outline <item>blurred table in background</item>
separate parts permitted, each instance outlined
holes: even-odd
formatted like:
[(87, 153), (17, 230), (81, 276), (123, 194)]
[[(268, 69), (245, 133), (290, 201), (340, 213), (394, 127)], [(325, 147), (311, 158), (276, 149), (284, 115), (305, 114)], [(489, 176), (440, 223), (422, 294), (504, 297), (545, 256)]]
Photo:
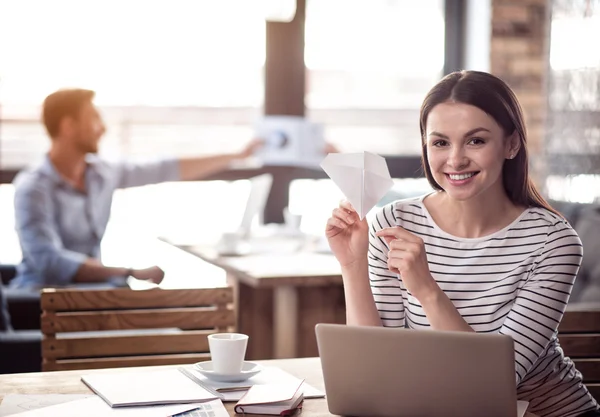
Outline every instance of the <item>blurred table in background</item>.
[(221, 268), (227, 272), (227, 282), (234, 286), (236, 291), (238, 331), (250, 335), (247, 356), (250, 360), (280, 358), (310, 357), (318, 356), (314, 327), (319, 322), (336, 323), (345, 323), (345, 305), (340, 266), (332, 254), (299, 250), (295, 252), (284, 251), (267, 253), (256, 253), (243, 256), (221, 256), (212, 246), (194, 245), (177, 245), (177, 247), (211, 264)]

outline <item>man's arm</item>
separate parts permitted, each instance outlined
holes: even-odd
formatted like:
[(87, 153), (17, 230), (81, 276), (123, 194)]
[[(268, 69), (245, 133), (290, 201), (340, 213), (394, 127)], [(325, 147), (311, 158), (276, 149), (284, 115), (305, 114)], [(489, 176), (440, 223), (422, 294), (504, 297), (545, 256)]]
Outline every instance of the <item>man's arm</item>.
[(257, 149), (264, 143), (260, 140), (256, 139), (250, 142), (241, 152), (236, 153), (192, 158), (183, 158), (179, 160), (179, 164), (180, 176), (182, 180), (193, 180), (205, 178), (214, 173), (224, 170), (235, 160), (241, 160), (252, 156)]
[(99, 260), (91, 258), (86, 258), (80, 265), (73, 278), (73, 282), (80, 283), (86, 283), (103, 282), (115, 277), (126, 277), (131, 274), (129, 268), (103, 266)]
[(130, 276), (142, 280), (148, 280), (158, 284), (164, 279), (164, 271), (157, 266), (153, 266), (149, 268), (139, 269), (134, 269), (119, 267), (111, 267), (102, 265), (97, 259), (87, 258), (80, 266), (73, 278), (73, 282), (85, 283), (103, 282), (116, 277), (126, 277)]
[(131, 161), (127, 161), (113, 166), (113, 169), (120, 170), (119, 179), (117, 183), (117, 188), (124, 188), (133, 187), (169, 181), (186, 180), (199, 180), (207, 177), (215, 173), (226, 169), (233, 161), (244, 159), (250, 156), (264, 143), (259, 139), (251, 141), (242, 151), (236, 153), (215, 155), (209, 156), (150, 161), (136, 163)]
[(162, 279), (162, 271), (157, 271), (148, 278), (143, 270), (131, 270), (127, 268), (103, 266), (98, 260), (90, 258), (86, 255), (66, 249), (63, 245), (54, 220), (55, 206), (51, 195), (52, 191), (46, 184), (27, 179), (22, 183), (17, 185), (15, 196), (15, 212), (16, 228), (23, 254), (42, 279), (38, 286), (48, 286), (67, 285), (76, 282), (104, 282), (110, 278), (131, 275), (144, 279), (156, 280), (158, 276)]

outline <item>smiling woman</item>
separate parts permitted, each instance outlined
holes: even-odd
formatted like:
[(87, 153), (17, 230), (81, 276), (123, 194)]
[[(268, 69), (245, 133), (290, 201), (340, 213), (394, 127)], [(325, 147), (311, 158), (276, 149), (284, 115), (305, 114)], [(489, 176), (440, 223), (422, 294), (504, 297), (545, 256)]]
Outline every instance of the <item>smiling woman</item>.
[(333, 252), (342, 267), (348, 324), (503, 334), (513, 338), (515, 351), (515, 376), (518, 399), (530, 402), (527, 410), (539, 416), (599, 416), (598, 405), (582, 382), (582, 376), (569, 358), (564, 356), (556, 335), (582, 258), (582, 246), (578, 235), (560, 215), (552, 210), (536, 190), (528, 175), (527, 136), (520, 105), (510, 88), (501, 80), (487, 73), (463, 71), (449, 74), (429, 91), (421, 108), (422, 160), (429, 182), (435, 191), (424, 196), (390, 203), (377, 213), (370, 225), (359, 217), (347, 202), (341, 203), (327, 222), (326, 234)]
[[(528, 175), (527, 135), (521, 108), (515, 95), (504, 82), (487, 73), (471, 71), (454, 73), (444, 78), (427, 94), (421, 109), (420, 125), (423, 145), (423, 161), (426, 175), (432, 187), (445, 193), (432, 195), (428, 201), (432, 215), (440, 220), (442, 229), (461, 237), (478, 237), (492, 233), (511, 223), (528, 207), (540, 207), (558, 215), (540, 195)], [(456, 223), (445, 213), (449, 210), (476, 215), (481, 221)], [(469, 213), (468, 207), (475, 207), (479, 213)], [(482, 207), (486, 208), (484, 215), (479, 211)], [(447, 203), (437, 204), (440, 199)]]
[(504, 159), (498, 158), (501, 154), (507, 159), (518, 152), (519, 143), (514, 134), (506, 141), (504, 132), (491, 116), (474, 106), (461, 103), (441, 103), (434, 108), (429, 115), (425, 140), (426, 154), (430, 169), (431, 179), (437, 188), (444, 190), (455, 199), (462, 200), (478, 195), (494, 194), (503, 195), (497, 191), (503, 188), (501, 176)]
[[(426, 175), (433, 187), (438, 190), (444, 189), (437, 181), (436, 177), (432, 171), (432, 165), (428, 159), (431, 152), (431, 136), (437, 137), (435, 130), (439, 126), (457, 132), (462, 128), (463, 138), (479, 149), (478, 156), (486, 155), (496, 161), (495, 173), (501, 175), (498, 183), (500, 194), (505, 193), (509, 200), (516, 205), (524, 207), (532, 206), (539, 207), (554, 211), (544, 200), (536, 189), (528, 174), (528, 152), (526, 144), (527, 135), (520, 104), (512, 91), (502, 80), (483, 72), (470, 71), (451, 74), (438, 83), (426, 96), (421, 109), (420, 126), (424, 149), (423, 159)], [(490, 172), (493, 179), (494, 172)], [(456, 161), (447, 161), (451, 164)]]

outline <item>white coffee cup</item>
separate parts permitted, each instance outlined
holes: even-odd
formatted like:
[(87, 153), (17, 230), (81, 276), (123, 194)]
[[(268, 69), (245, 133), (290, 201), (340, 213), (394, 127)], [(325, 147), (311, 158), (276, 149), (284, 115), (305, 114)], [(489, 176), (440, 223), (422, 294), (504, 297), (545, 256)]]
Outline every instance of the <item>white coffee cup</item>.
[(299, 233), (300, 231), (302, 219), (302, 215), (293, 213), (290, 211), (288, 207), (285, 207), (283, 211), (285, 226), (288, 232), (292, 232)]
[(219, 253), (228, 254), (232, 254), (237, 252), (239, 248), (240, 240), (241, 242), (241, 237), (238, 233), (232, 232), (227, 232), (222, 234), (221, 238), (217, 244), (217, 249)]
[(214, 372), (225, 374), (237, 374), (241, 372), (244, 360), (249, 336), (241, 333), (216, 333), (208, 336), (209, 348)]

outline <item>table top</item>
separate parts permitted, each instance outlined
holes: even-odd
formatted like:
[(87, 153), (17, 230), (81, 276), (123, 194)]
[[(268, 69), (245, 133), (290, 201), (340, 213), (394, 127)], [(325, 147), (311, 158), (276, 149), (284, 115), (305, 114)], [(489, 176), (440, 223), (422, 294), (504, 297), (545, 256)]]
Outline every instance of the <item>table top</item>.
[[(161, 367), (146, 367), (90, 370), (11, 374), (0, 375), (0, 401), (8, 394), (92, 394), (92, 391), (80, 379), (81, 375), (93, 373), (140, 371), (151, 371)], [(318, 389), (324, 391), (323, 377), (319, 358), (302, 358), (298, 359), (289, 359), (258, 361), (260, 364), (278, 367), (299, 378), (305, 379), (307, 383)], [(301, 415), (307, 417), (333, 416), (328, 410), (326, 399), (305, 399)], [(224, 405), (231, 416), (236, 415), (233, 409), (236, 403), (228, 402)], [(524, 417), (537, 417), (530, 413), (526, 413)]]
[(342, 281), (340, 265), (332, 254), (306, 251), (300, 251), (293, 253), (265, 253), (240, 256), (220, 256), (216, 250), (208, 246), (198, 245), (177, 245), (180, 249), (195, 255), (209, 263), (221, 267), (241, 282), (254, 287), (275, 287), (287, 285), (298, 286), (314, 286), (341, 285)]
[[(114, 372), (143, 371), (151, 371), (161, 367), (138, 367), (136, 368), (126, 368), (91, 370), (65, 371), (0, 375), (0, 401), (8, 394), (92, 394), (92, 392), (79, 378), (84, 374)], [(319, 358), (303, 358), (301, 359), (291, 359), (259, 361), (262, 365), (276, 366), (299, 378), (305, 379), (311, 386), (324, 391), (323, 378)], [(308, 399), (304, 401), (302, 416), (332, 416), (328, 411), (326, 400), (322, 399)], [(225, 405), (231, 416), (235, 415), (233, 408), (236, 403), (228, 402)]]

